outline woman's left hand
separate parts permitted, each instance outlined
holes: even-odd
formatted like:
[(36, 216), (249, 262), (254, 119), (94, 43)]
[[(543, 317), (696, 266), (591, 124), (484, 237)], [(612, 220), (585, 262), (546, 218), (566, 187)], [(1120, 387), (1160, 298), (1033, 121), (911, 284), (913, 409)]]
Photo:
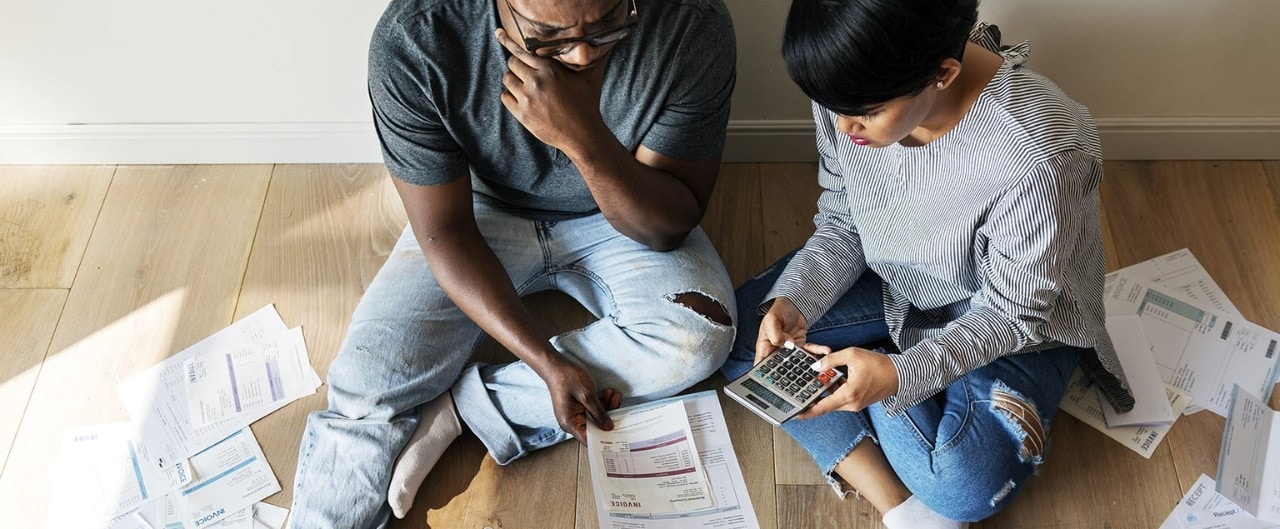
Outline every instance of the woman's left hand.
[[(814, 417), (834, 410), (859, 411), (874, 403), (896, 394), (899, 384), (898, 376), (894, 365), (886, 355), (875, 351), (855, 347), (851, 347), (824, 355), (819, 360), (820, 367), (819, 372), (840, 366), (844, 366), (846, 373), (842, 383), (838, 383), (830, 395), (818, 400), (808, 409), (795, 417), (803, 419)], [(808, 348), (811, 352), (822, 353), (818, 348)]]

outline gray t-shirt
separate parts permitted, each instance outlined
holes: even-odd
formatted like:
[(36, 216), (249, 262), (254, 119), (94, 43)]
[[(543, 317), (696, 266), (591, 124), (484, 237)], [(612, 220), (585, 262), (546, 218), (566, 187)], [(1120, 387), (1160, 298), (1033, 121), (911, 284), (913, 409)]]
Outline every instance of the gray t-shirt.
[[(393, 0), (374, 31), (369, 58), (369, 88), (375, 124), (389, 171), (396, 177), (419, 186), (446, 183), (469, 167), (476, 197), (532, 219), (555, 219), (587, 215), (599, 210), (579, 171), (566, 156), (532, 136), (501, 104), (502, 81), (509, 55), (494, 36), (498, 23), (494, 0)], [(637, 0), (638, 22), (629, 35), (614, 46), (605, 71), (600, 114), (619, 142), (632, 153), (640, 145), (671, 158), (694, 160), (713, 158), (722, 152), (735, 74), (735, 47), (731, 19), (722, 0)]]

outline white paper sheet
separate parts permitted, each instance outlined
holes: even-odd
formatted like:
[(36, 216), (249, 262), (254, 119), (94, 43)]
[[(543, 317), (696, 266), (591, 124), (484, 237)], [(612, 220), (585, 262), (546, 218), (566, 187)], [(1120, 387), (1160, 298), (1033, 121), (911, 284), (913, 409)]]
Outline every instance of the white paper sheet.
[[(1108, 427), (1105, 421), (1102, 401), (1095, 384), (1081, 369), (1077, 368), (1073, 374), (1060, 405), (1060, 409), (1113, 439), (1130, 449), (1149, 459), (1173, 425), (1173, 422), (1161, 425)], [(1178, 416), (1190, 401), (1190, 397), (1173, 386), (1166, 385), (1166, 394), (1173, 413)]]
[(1225, 417), (1233, 385), (1238, 384), (1256, 394), (1269, 397), (1280, 357), (1276, 355), (1280, 335), (1235, 315), (1205, 309), (1178, 299), (1146, 283), (1124, 275), (1108, 276), (1106, 287), (1106, 309), (1109, 317), (1136, 314), (1140, 316), (1143, 330), (1151, 345), (1163, 381), (1191, 395), (1193, 399), (1185, 414), (1205, 408)]
[(593, 483), (604, 500), (603, 507), (610, 512), (661, 514), (708, 509), (715, 506), (693, 439), (683, 402), (673, 401), (665, 406), (611, 413), (615, 426), (612, 431), (603, 431), (590, 422), (588, 429), (588, 449), (591, 464), (601, 466), (601, 472), (593, 475)]
[(54, 487), (50, 500), (48, 527), (81, 529), (103, 525), (129, 526), (131, 515), (124, 520), (114, 520), (191, 482), (192, 474), (186, 463), (178, 463), (163, 471), (147, 463), (148, 447), (140, 441), (129, 421), (71, 428), (64, 432), (60, 456), (54, 472)]
[(183, 363), (190, 417), (194, 426), (201, 427), (242, 414), (253, 415), (274, 411), (297, 399), (314, 393), (320, 384), (318, 376), (310, 365), (301, 328), (295, 327), (258, 342), (250, 343), (239, 347), (207, 352), (185, 359)]
[[(611, 417), (615, 418), (629, 410), (643, 410), (679, 401), (684, 403), (691, 432), (715, 499), (715, 507), (707, 510), (647, 517), (629, 513), (612, 513), (605, 509), (601, 488), (593, 486), (600, 529), (758, 529), (759, 525), (750, 500), (739, 464), (730, 440), (726, 422), (717, 395), (713, 390), (674, 397), (610, 412)], [(591, 464), (592, 483), (599, 483), (602, 465)]]
[(1197, 306), (1210, 307), (1220, 312), (1240, 315), (1239, 311), (1199, 262), (1188, 249), (1184, 248), (1113, 272), (1107, 276), (1122, 274), (1145, 282), (1157, 287), (1173, 296)]
[(1222, 443), (1217, 479), (1217, 490), (1256, 517), (1271, 522), (1280, 524), (1280, 421), (1275, 420), (1277, 413), (1269, 408), (1262, 400), (1236, 385)]
[(265, 458), (257, 441), (250, 429), (246, 428), (192, 456), (189, 461), (196, 481), (174, 494), (177, 513), (186, 529), (201, 529), (209, 527), (281, 490), (280, 486)]
[(184, 460), (193, 454), (246, 427), (269, 412), (238, 415), (230, 419), (200, 427), (192, 426), (182, 368), (184, 360), (204, 353), (261, 341), (287, 329), (275, 308), (269, 305), (178, 353), (164, 361), (128, 378), (117, 386), (117, 390), (130, 417), (141, 438), (151, 449), (151, 461), (157, 467), (164, 468), (175, 462)]
[(1149, 343), (1141, 327), (1140, 317), (1136, 315), (1124, 315), (1107, 318), (1106, 327), (1122, 365), (1135, 400), (1134, 409), (1124, 414), (1117, 413), (1109, 404), (1102, 406), (1106, 423), (1109, 427), (1168, 424), (1176, 418), (1171, 408), (1165, 385), (1162, 380)]
[(254, 529), (283, 529), (289, 512), (288, 509), (280, 507), (264, 502), (258, 502), (253, 507), (253, 525)]
[(1230, 500), (1215, 491), (1215, 481), (1203, 473), (1192, 486), (1158, 529), (1278, 529), (1280, 525), (1256, 519)]

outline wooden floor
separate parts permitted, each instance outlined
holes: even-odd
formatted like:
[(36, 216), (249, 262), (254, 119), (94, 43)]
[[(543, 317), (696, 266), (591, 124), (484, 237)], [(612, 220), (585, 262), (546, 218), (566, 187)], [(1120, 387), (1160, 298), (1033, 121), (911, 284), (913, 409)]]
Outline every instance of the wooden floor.
[[(289, 325), (302, 325), (314, 367), (323, 375), (334, 356), (353, 308), (406, 222), (382, 165), (249, 165), (245, 166), (116, 166), (0, 167), (0, 449), (0, 526), (43, 528), (50, 487), (49, 473), (64, 428), (127, 419), (113, 387), (120, 381), (271, 302)], [(1190, 248), (1249, 320), (1280, 330), (1280, 162), (1107, 162), (1103, 194), (1108, 268), (1115, 269), (1184, 247)], [(1155, 528), (1200, 473), (1214, 474), (1223, 423), (1220, 417), (1205, 412), (1181, 418), (1150, 461), (1062, 413), (1053, 420), (1048, 461), (1008, 510), (974, 528)], [(596, 528), (583, 450), (575, 443), (562, 444), (501, 468), (472, 437), (451, 446), (402, 527), (467, 528)], [(727, 164), (704, 224), (738, 284), (804, 240), (811, 230), (817, 192), (813, 164)], [(730, 401), (723, 404), (756, 511), (763, 528), (880, 528), (878, 513), (863, 501), (837, 501), (795, 443)], [(257, 422), (253, 428), (284, 490), (267, 501), (288, 507), (298, 444), (307, 413), (323, 406), (323, 389)], [(561, 295), (539, 295), (529, 300), (545, 324), (564, 329), (587, 322), (586, 312)], [(492, 359), (510, 356), (489, 343), (478, 355)], [(712, 378), (698, 388), (716, 388), (724, 381)]]

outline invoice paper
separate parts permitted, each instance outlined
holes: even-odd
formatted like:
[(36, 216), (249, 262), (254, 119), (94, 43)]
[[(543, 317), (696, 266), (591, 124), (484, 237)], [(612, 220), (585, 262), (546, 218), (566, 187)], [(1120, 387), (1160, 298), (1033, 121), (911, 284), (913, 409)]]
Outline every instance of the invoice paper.
[(1239, 315), (1239, 311), (1189, 250), (1185, 248), (1119, 270), (1107, 276), (1125, 275), (1142, 281), (1157, 287), (1173, 296), (1198, 306), (1210, 307), (1220, 312)]
[(1266, 397), (1270, 395), (1278, 359), (1276, 353), (1280, 335), (1235, 315), (1210, 310), (1190, 304), (1139, 280), (1123, 275), (1107, 277), (1105, 300), (1108, 317), (1130, 314), (1139, 314), (1144, 334), (1150, 342), (1163, 381), (1191, 395), (1193, 400), (1186, 413), (1207, 409), (1225, 417), (1233, 384), (1239, 384), (1247, 390)]
[(246, 428), (189, 458), (189, 462), (196, 481), (175, 494), (175, 504), (179, 518), (187, 529), (199, 529), (210, 526), (256, 503), (281, 490), (280, 486), (265, 458), (255, 437), (250, 429)]
[(243, 345), (239, 347), (207, 352), (185, 359), (183, 363), (190, 417), (194, 427), (204, 426), (242, 414), (270, 413), (297, 399), (315, 393), (321, 382), (309, 362), (301, 329), (296, 327), (272, 336), (263, 341)]
[(117, 386), (117, 390), (130, 417), (141, 438), (152, 450), (151, 463), (160, 468), (165, 468), (231, 435), (265, 415), (268, 412), (238, 415), (233, 418), (198, 427), (193, 425), (187, 400), (186, 383), (182, 369), (185, 360), (207, 352), (239, 347), (249, 343), (259, 342), (288, 329), (273, 306), (269, 305), (176, 354), (164, 361), (128, 378)]
[(610, 414), (615, 426), (610, 432), (591, 427), (588, 431), (588, 445), (591, 464), (602, 466), (601, 479), (593, 479), (593, 484), (604, 500), (603, 507), (612, 512), (663, 514), (705, 509), (714, 505), (696, 448), (683, 403), (675, 401), (664, 406)]
[[(1060, 406), (1061, 410), (1117, 441), (1128, 448), (1149, 459), (1172, 427), (1172, 422), (1164, 424), (1108, 427), (1104, 417), (1104, 407), (1110, 409), (1110, 405), (1103, 405), (1095, 383), (1078, 366), (1069, 382)], [(1172, 386), (1166, 385), (1166, 395), (1173, 414), (1180, 414), (1190, 401), (1191, 397)]]
[(1217, 480), (1217, 490), (1256, 517), (1271, 522), (1280, 523), (1280, 430), (1280, 421), (1275, 420), (1276, 412), (1272, 410), (1260, 399), (1236, 385), (1222, 443)]
[[(605, 508), (606, 503), (605, 490), (598, 484), (605, 483), (605, 467), (600, 459), (591, 456), (589, 461), (600, 529), (693, 529), (706, 528), (729, 529), (758, 529), (759, 525), (746, 489), (745, 481), (729, 437), (727, 426), (716, 391), (706, 391), (694, 394), (678, 396), (649, 403), (611, 411), (615, 424), (629, 413), (650, 410), (674, 403), (682, 403), (688, 419), (687, 423), (715, 505), (703, 510), (668, 513), (630, 512), (612, 512)], [(599, 430), (588, 433), (589, 441)], [(589, 421), (588, 428), (594, 427)]]
[[(226, 516), (211, 525), (208, 529), (233, 529), (237, 528), (268, 529), (283, 529), (289, 510), (264, 502), (259, 502)], [(105, 529), (185, 529), (172, 494), (160, 501), (149, 504), (152, 508), (141, 509), (135, 513), (145, 524), (141, 527), (132, 526), (104, 528)]]
[(81, 529), (106, 525), (127, 525), (132, 517), (118, 518), (190, 482), (193, 477), (186, 463), (180, 462), (162, 470), (147, 463), (148, 447), (140, 441), (129, 422), (107, 424), (72, 428), (65, 431), (60, 456), (53, 475), (54, 486), (50, 500), (48, 527)]

